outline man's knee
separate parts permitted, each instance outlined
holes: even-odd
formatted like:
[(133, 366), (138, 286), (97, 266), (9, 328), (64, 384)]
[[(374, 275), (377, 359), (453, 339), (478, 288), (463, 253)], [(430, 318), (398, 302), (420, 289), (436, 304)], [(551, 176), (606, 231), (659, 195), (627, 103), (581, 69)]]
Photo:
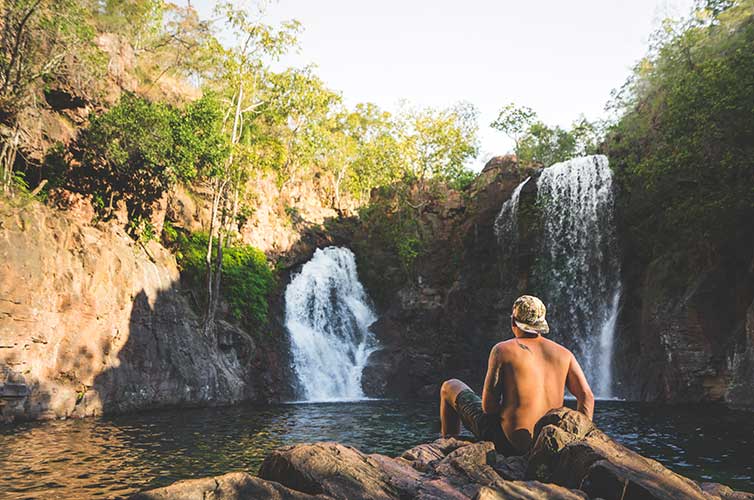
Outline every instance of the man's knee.
[(447, 379), (441, 386), (440, 393), (442, 398), (449, 400), (453, 399), (452, 395), (453, 396), (457, 394), (464, 387), (464, 383), (457, 379)]

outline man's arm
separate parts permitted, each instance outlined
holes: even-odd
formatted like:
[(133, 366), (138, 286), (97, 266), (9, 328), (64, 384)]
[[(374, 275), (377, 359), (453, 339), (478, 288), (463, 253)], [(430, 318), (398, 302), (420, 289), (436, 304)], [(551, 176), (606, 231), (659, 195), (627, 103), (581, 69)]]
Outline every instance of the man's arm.
[(593, 418), (594, 404), (594, 397), (582, 369), (573, 355), (571, 354), (570, 363), (566, 381), (567, 389), (576, 397), (578, 405), (577, 409), (591, 420)]
[(494, 346), (491, 350), (488, 363), (488, 367), (485, 379), (482, 395), (482, 408), (484, 413), (499, 414), (502, 409), (501, 400), (502, 387), (499, 375), (501, 361), (498, 347)]

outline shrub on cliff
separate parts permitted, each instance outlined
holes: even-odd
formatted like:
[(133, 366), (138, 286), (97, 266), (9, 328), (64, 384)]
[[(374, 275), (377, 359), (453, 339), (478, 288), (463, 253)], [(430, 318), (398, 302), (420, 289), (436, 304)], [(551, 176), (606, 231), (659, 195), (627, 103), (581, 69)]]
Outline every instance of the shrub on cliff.
[(179, 180), (190, 180), (201, 174), (210, 175), (227, 157), (229, 149), (221, 129), (222, 111), (218, 103), (211, 94), (180, 109), (161, 102), (152, 102), (131, 94), (125, 94), (119, 103), (105, 113), (91, 115), (88, 128), (82, 130), (68, 151), (62, 148), (54, 148), (46, 160), (52, 183), (80, 192), (93, 195), (102, 215), (107, 215), (120, 200), (126, 203), (130, 220), (136, 220), (150, 215), (152, 204), (162, 197), (171, 184)]
[[(269, 305), (268, 299), (274, 285), (274, 275), (264, 253), (251, 245), (229, 245), (224, 248), (222, 264), (223, 276), (221, 287), (221, 295), (228, 305), (230, 314), (236, 319), (247, 325), (254, 327), (265, 325), (268, 319)], [(177, 247), (177, 256), (183, 278), (192, 289), (199, 292), (200, 300), (206, 300), (206, 257), (208, 238), (207, 233), (193, 233), (185, 234), (169, 230), (172, 246)]]

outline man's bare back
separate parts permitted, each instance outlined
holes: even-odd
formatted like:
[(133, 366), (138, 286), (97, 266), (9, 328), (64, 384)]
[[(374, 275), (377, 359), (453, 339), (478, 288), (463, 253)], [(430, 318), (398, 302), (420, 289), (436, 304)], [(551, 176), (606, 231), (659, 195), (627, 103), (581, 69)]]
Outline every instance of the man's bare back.
[[(549, 410), (563, 406), (565, 386), (577, 398), (579, 411), (592, 418), (594, 399), (581, 367), (568, 349), (538, 334), (525, 331), (521, 328), (528, 326), (514, 318), (510, 324), (515, 337), (497, 344), (491, 349), (481, 400), (481, 412), (473, 407), (472, 391), (463, 382), (454, 379), (445, 382), (441, 391), (441, 418), (443, 435), (456, 435), (460, 430), (460, 420), (476, 434), (488, 434), (476, 437), (494, 440), (493, 434), (486, 422), (498, 422), (507, 440), (517, 452), (524, 453), (530, 448), (534, 425)], [(548, 328), (544, 318), (544, 305), (536, 298), (524, 296), (536, 300), (541, 309), (543, 328)], [(459, 395), (462, 395), (462, 404), (458, 404)]]
[[(491, 351), (487, 378), (482, 397), (484, 413), (499, 413), (502, 427), (507, 437), (516, 448), (523, 451), (530, 447), (534, 425), (549, 410), (563, 406), (564, 390), (570, 374), (572, 379), (585, 377), (570, 351), (556, 343), (540, 336), (516, 338), (498, 343)], [(574, 391), (579, 384), (574, 379)], [(591, 418), (591, 405), (590, 411), (585, 413)]]

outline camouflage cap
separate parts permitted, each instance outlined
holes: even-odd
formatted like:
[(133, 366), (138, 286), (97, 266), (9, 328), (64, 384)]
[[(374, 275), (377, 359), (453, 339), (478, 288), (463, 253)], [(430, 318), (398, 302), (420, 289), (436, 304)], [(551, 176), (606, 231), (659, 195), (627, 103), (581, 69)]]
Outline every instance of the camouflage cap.
[(543, 302), (537, 297), (528, 295), (523, 295), (514, 302), (512, 316), (515, 323), (521, 330), (528, 333), (545, 334), (549, 333), (549, 326), (545, 318), (546, 312), (546, 308)]

